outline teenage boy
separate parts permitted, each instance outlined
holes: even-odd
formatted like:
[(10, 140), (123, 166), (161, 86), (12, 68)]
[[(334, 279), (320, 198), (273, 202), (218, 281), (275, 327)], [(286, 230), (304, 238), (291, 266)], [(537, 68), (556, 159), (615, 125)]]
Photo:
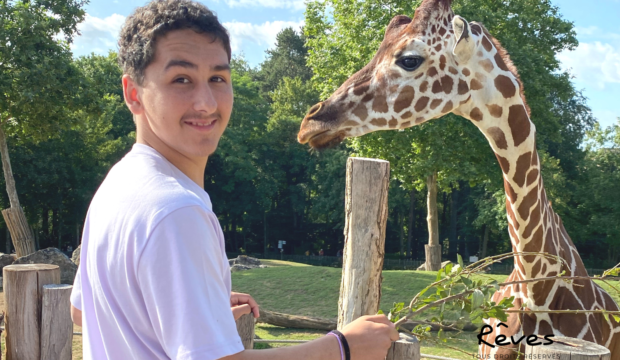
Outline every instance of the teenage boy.
[(173, 359), (255, 359), (338, 360), (347, 358), (345, 351), (348, 342), (351, 360), (383, 360), (391, 343), (399, 337), (394, 327), (384, 315), (363, 317), (346, 326), (339, 335), (324, 337), (299, 346), (266, 350), (244, 350), (236, 330), (235, 319), (251, 312), (258, 318), (260, 309), (250, 295), (231, 293), (230, 271), (224, 248), (223, 234), (204, 187), (204, 173), (208, 158), (214, 152), (230, 118), (233, 104), (233, 92), (230, 69), (231, 50), (228, 35), (213, 13), (201, 4), (185, 0), (159, 0), (137, 9), (126, 21), (120, 35), (118, 59), (124, 73), (122, 80), (125, 101), (136, 122), (136, 143), (128, 154), (112, 168), (94, 196), (88, 211), (82, 239), (82, 257), (71, 298), (73, 321), (83, 327), (83, 359), (138, 360)]

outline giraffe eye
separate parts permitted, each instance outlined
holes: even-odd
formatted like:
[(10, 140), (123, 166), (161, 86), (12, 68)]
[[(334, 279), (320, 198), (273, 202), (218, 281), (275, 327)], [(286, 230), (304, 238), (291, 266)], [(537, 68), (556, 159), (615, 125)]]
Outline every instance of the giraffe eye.
[(401, 58), (395, 63), (402, 68), (407, 71), (413, 71), (417, 69), (423, 62), (424, 60), (425, 59), (419, 56), (407, 56)]

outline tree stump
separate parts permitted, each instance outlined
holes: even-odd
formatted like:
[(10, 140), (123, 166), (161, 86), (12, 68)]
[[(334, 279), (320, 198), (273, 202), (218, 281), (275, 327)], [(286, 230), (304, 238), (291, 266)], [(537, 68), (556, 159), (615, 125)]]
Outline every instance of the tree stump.
[(253, 349), (254, 345), (254, 328), (255, 322), (254, 317), (252, 313), (241, 316), (237, 321), (236, 319), (237, 330), (241, 339), (245, 349)]
[(420, 360), (421, 357), (420, 346), (419, 342), (417, 338), (403, 333), (399, 333), (400, 340), (393, 342), (391, 347), (388, 351), (387, 355), (386, 360)]
[(7, 360), (41, 360), (41, 348), (40, 339), (43, 292), (43, 285), (58, 284), (60, 280), (60, 270), (58, 266), (45, 264), (25, 264), (23, 265), (10, 265), (3, 268), (3, 281), (6, 315), (5, 321)]
[(389, 162), (381, 160), (358, 158), (348, 158), (347, 165), (345, 215), (346, 219), (344, 232), (345, 240), (342, 276), (339, 302), (338, 329), (342, 329), (346, 325), (361, 316), (366, 315), (376, 314), (379, 309), (380, 300), (386, 226), (388, 206)]
[[(552, 337), (553, 344), (547, 345), (531, 346), (527, 345), (525, 349), (526, 358), (544, 358), (558, 360), (609, 360), (611, 357), (610, 351), (603, 346), (587, 341), (579, 339), (564, 337)], [(538, 341), (544, 343), (546, 341)]]
[(43, 292), (41, 333), (41, 360), (72, 360), (72, 347), (73, 325), (70, 310), (70, 297), (72, 289), (72, 285), (61, 284), (63, 285), (43, 285)]
[(1, 211), (10, 232), (14, 247), (18, 258), (35, 252), (34, 239), (22, 208), (20, 207), (14, 208), (12, 207)]

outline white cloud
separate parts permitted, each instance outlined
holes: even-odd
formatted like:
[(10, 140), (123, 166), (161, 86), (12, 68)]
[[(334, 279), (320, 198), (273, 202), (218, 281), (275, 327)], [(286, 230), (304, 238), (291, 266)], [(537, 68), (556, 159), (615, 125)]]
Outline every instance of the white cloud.
[(110, 50), (115, 50), (117, 46), (118, 36), (121, 28), (125, 20), (125, 16), (117, 14), (113, 14), (105, 18), (100, 18), (86, 14), (85, 20), (77, 26), (81, 35), (77, 37), (72, 45), (73, 52), (77, 55), (85, 55), (93, 52), (101, 54), (105, 54)]
[(561, 62), (564, 69), (569, 70), (575, 77), (577, 82), (592, 85), (601, 90), (604, 89), (607, 83), (620, 83), (620, 45), (614, 46), (608, 43), (602, 43), (597, 41), (592, 43), (580, 43), (578, 47), (573, 51), (565, 51), (559, 54), (558, 58)]
[(283, 28), (291, 27), (297, 30), (305, 23), (302, 21), (276, 21), (270, 22), (268, 21), (262, 24), (253, 24), (234, 21), (223, 23), (230, 35), (231, 39), (231, 47), (233, 52), (236, 52), (240, 50), (248, 43), (253, 43), (262, 47), (272, 48), (275, 44), (277, 35)]
[(304, 0), (223, 0), (229, 7), (257, 7), (280, 8), (284, 8), (296, 10), (301, 10), (305, 9)]

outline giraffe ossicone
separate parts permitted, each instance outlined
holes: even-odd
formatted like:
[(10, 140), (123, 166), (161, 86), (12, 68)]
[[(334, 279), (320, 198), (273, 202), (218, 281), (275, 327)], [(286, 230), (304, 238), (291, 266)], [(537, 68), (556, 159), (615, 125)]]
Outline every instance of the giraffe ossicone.
[[(371, 62), (353, 75), (328, 99), (313, 107), (302, 123), (297, 139), (316, 148), (329, 147), (345, 139), (380, 130), (403, 129), (452, 113), (468, 118), (486, 137), (499, 162), (504, 178), (509, 233), (515, 257), (515, 269), (506, 281), (513, 281), (555, 276), (564, 272), (568, 276), (588, 276), (576, 248), (547, 199), (541, 176), (539, 156), (536, 149), (535, 132), (517, 70), (499, 42), (480, 23), (470, 23), (452, 12), (450, 0), (424, 0), (413, 17), (397, 16), (388, 24), (384, 39)], [(602, 314), (519, 314), (511, 313), (505, 327), (498, 327), (496, 318), (489, 321), (495, 331), (484, 338), (487, 343), (493, 343), (498, 335), (519, 337), (532, 334), (574, 337), (598, 343), (609, 348), (613, 359), (620, 360), (620, 324), (611, 317), (606, 320)], [(505, 286), (493, 295), (496, 303), (505, 297), (515, 296), (515, 308), (525, 307), (532, 310), (598, 310), (618, 311), (618, 307), (609, 294), (590, 280), (575, 280), (571, 283), (555, 280)], [(483, 344), (480, 348), (480, 356), (513, 355), (517, 345), (492, 348)], [(545, 253), (560, 257), (561, 261), (524, 253)]]

